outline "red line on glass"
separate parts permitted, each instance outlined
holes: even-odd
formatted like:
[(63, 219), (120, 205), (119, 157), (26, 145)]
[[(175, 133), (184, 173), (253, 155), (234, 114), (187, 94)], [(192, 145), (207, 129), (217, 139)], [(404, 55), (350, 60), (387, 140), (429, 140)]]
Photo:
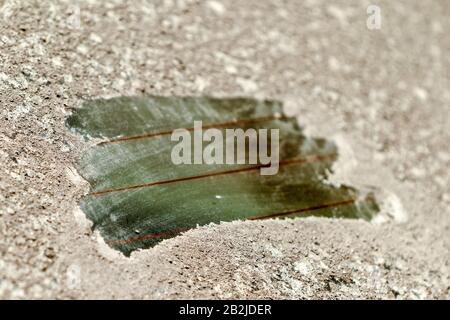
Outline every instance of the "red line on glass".
[[(330, 203), (318, 205), (300, 209), (280, 212), (268, 214), (261, 216), (256, 216), (248, 218), (247, 220), (260, 220), (274, 218), (283, 217), (295, 214), (299, 214), (327, 208), (337, 207), (347, 205), (353, 204), (358, 200), (354, 199), (347, 199), (341, 201)], [(138, 237), (136, 237), (110, 242), (108, 243), (112, 246), (116, 246), (121, 244), (130, 243), (151, 239), (169, 236), (178, 234), (192, 229), (193, 228), (183, 228), (185, 229), (180, 229), (170, 232), (149, 235)]]
[[(261, 168), (268, 166), (269, 165), (258, 165), (254, 166), (232, 170), (209, 173), (201, 175), (180, 178), (169, 180), (165, 180), (153, 182), (145, 184), (129, 186), (124, 187), (115, 189), (109, 189), (90, 193), (89, 195), (94, 196), (98, 196), (106, 194), (111, 193), (129, 190), (138, 189), (159, 185), (188, 181), (217, 176), (220, 176), (245, 172), (258, 170)], [(282, 161), (279, 162), (280, 167), (287, 165), (310, 163), (312, 163), (335, 158), (338, 155), (335, 153), (325, 155), (316, 155), (308, 156), (300, 158), (295, 158)]]
[[(207, 129), (212, 128), (221, 127), (250, 124), (266, 122), (282, 119), (286, 119), (288, 118), (282, 115), (276, 114), (269, 116), (256, 118), (244, 119), (235, 120), (221, 123), (210, 124), (202, 126), (202, 129)], [(142, 139), (149, 138), (157, 137), (172, 134), (173, 130), (164, 131), (155, 133), (151, 133), (113, 139), (99, 142), (97, 145), (104, 145), (118, 142), (122, 142)], [(186, 130), (195, 132), (196, 128), (192, 127), (190, 128), (185, 128)]]

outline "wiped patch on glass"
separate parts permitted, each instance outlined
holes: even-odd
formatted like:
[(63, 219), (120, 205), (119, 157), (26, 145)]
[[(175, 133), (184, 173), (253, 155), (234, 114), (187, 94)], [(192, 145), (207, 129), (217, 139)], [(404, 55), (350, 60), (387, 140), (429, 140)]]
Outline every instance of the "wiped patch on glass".
[[(150, 96), (146, 97), (124, 97), (88, 101), (67, 119), (67, 127), (96, 144), (84, 154), (78, 164), (79, 173), (91, 184), (91, 192), (82, 200), (81, 208), (110, 245), (128, 255), (134, 250), (153, 246), (163, 240), (200, 225), (224, 221), (315, 216), (370, 219), (380, 210), (372, 194), (362, 194), (350, 186), (334, 186), (326, 182), (334, 161), (338, 158), (336, 145), (326, 139), (305, 137), (295, 119), (282, 116), (282, 103), (275, 101), (261, 101), (243, 98), (175, 97)], [(202, 162), (198, 164), (174, 163), (171, 157), (175, 143), (171, 137), (174, 130), (182, 128), (194, 135), (199, 130), (194, 127), (194, 121), (201, 121), (204, 128), (213, 128), (225, 134), (227, 129), (277, 130), (279, 142), (278, 150), (279, 154), (277, 173), (272, 175), (260, 175), (260, 170), (268, 164), (250, 160), (248, 151), (244, 156), (246, 161), (225, 162)], [(205, 142), (203, 148), (207, 148), (209, 143)], [(250, 140), (245, 141), (247, 148)]]

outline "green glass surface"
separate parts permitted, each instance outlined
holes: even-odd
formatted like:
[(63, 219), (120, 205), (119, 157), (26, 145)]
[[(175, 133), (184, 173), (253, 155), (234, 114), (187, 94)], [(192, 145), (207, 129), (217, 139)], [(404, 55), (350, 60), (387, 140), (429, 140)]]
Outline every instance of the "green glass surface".
[[(315, 216), (370, 219), (379, 209), (372, 194), (363, 195), (350, 186), (335, 187), (326, 181), (334, 162), (339, 155), (336, 146), (326, 139), (305, 137), (295, 119), (277, 116), (282, 114), (282, 104), (276, 101), (261, 101), (243, 98), (220, 99), (205, 97), (124, 97), (88, 101), (67, 119), (67, 126), (86, 140), (96, 139), (101, 142), (90, 148), (80, 159), (77, 166), (80, 173), (91, 185), (91, 193), (85, 196), (80, 207), (110, 245), (128, 255), (134, 250), (150, 247), (185, 230), (213, 222), (266, 218), (286, 218)], [(194, 121), (200, 121), (206, 126), (222, 130), (236, 128), (279, 129), (280, 143), (280, 166), (278, 174), (270, 176), (260, 175), (260, 170), (251, 164), (190, 164), (174, 165), (171, 160), (171, 150), (177, 143), (170, 140), (172, 130), (180, 128), (192, 128)]]

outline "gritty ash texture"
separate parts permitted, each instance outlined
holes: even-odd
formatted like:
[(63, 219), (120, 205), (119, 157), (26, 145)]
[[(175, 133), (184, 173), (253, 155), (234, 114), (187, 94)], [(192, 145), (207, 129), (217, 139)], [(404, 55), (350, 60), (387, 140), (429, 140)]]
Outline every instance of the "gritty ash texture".
[[(0, 298), (11, 298), (397, 298), (401, 299), (450, 298), (449, 137), (450, 109), (450, 4), (448, 0), (434, 1), (299, 1), (259, 0), (237, 1), (92, 1), (79, 1), (80, 20), (78, 24), (76, 1), (0, 0)], [(65, 128), (64, 118), (85, 99), (144, 94), (175, 95), (250, 96), (284, 101), (288, 112), (295, 114), (308, 133), (335, 139), (342, 148), (342, 160), (332, 181), (376, 190), (387, 199), (388, 215), (372, 222), (312, 218), (276, 221), (226, 223), (202, 227), (126, 258), (108, 247), (91, 227), (76, 205), (90, 187), (76, 174), (75, 163), (88, 146)], [(382, 21), (381, 30), (368, 30), (366, 9), (370, 3), (381, 7)]]

